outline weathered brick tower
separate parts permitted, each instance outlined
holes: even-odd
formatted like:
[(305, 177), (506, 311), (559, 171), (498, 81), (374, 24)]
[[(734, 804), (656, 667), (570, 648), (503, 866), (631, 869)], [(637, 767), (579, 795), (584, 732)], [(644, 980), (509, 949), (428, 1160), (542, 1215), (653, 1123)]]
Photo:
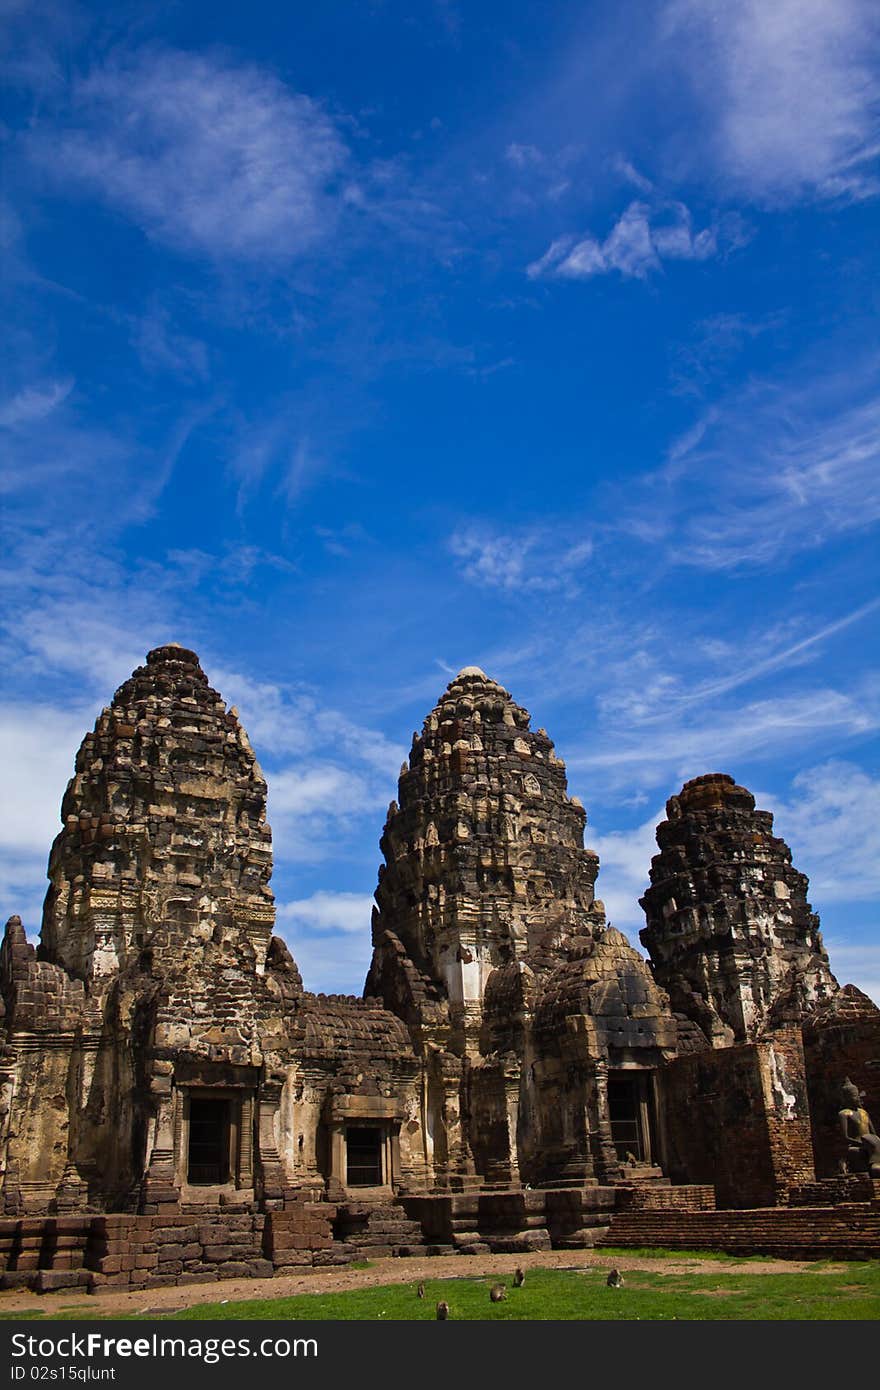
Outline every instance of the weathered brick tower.
[(532, 966), (548, 967), (566, 958), (565, 947), (574, 935), (588, 941), (604, 923), (603, 907), (593, 897), (599, 859), (582, 845), (586, 815), (580, 803), (567, 796), (565, 769), (544, 729), (531, 731), (528, 712), (513, 701), (509, 693), (474, 666), (456, 676), (414, 740), (408, 764), (400, 772), (398, 802), (391, 805), (380, 846), (386, 861), (379, 874), (373, 925), (374, 945), (379, 945), (386, 930), (394, 931), (414, 965), (449, 1002), (450, 1048), (459, 1055), (478, 1053), (485, 987), (492, 970), (501, 965), (528, 960)]
[(373, 925), (374, 957), (366, 988), (406, 1021), (426, 1069), (426, 1126), (436, 1171), (451, 1181), (476, 1173), (496, 1180), (615, 1177), (627, 1147), (651, 1162), (649, 1072), (676, 1049), (677, 1026), (643, 959), (605, 921), (604, 906), (594, 895), (599, 858), (582, 844), (586, 815), (580, 802), (568, 796), (565, 769), (544, 729), (531, 731), (528, 712), (480, 669), (468, 666), (453, 680), (413, 741), (385, 827)]
[(812, 1005), (830, 998), (840, 988), (830, 969), (816, 918), (807, 900), (808, 879), (792, 866), (790, 848), (773, 833), (773, 815), (756, 809), (753, 795), (725, 774), (710, 774), (690, 781), (666, 803), (667, 819), (656, 828), (660, 853), (653, 858), (650, 873), (651, 884), (641, 901), (648, 923), (639, 935), (651, 957), (655, 980), (669, 993), (674, 1007), (697, 1023), (715, 1046), (752, 1041), (776, 1022), (800, 1020)]

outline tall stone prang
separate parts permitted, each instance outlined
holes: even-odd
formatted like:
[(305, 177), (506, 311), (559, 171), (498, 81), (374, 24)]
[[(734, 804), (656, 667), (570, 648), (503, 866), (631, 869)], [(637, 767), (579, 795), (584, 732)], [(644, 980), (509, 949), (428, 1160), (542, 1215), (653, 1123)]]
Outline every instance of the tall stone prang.
[[(488, 977), (497, 966), (527, 961), (532, 969), (549, 968), (567, 958), (565, 945), (573, 936), (589, 938), (604, 921), (602, 907), (593, 897), (599, 858), (582, 845), (586, 815), (580, 802), (568, 796), (565, 769), (544, 729), (531, 731), (528, 712), (478, 667), (467, 667), (453, 680), (413, 741), (410, 756), (400, 773), (398, 801), (391, 804), (380, 846), (386, 862), (380, 869), (372, 938), (379, 953), (389, 932), (399, 942), (431, 997), (448, 1001), (451, 1030), (447, 1045), (458, 1055), (478, 1053), (483, 999)], [(367, 988), (382, 992), (381, 971), (377, 955)]]
[(808, 879), (792, 866), (790, 848), (773, 833), (773, 815), (755, 808), (754, 796), (726, 774), (711, 774), (692, 779), (666, 804), (667, 819), (656, 828), (659, 853), (651, 860), (650, 885), (641, 901), (648, 923), (639, 935), (650, 956), (655, 979), (668, 992), (673, 1007), (696, 1022), (715, 1046), (752, 1041), (777, 1023), (799, 1021), (815, 1003), (831, 998), (838, 989), (822, 942), (818, 920), (807, 901)]
[(259, 974), (264, 968), (273, 925), (271, 832), (266, 822), (266, 783), (237, 715), (210, 686), (195, 654), (173, 643), (155, 649), (117, 692), (82, 743), (62, 805), (63, 828), (52, 848), (39, 954), (84, 981), (110, 976), (140, 960), (169, 963), (184, 948), (189, 956), (209, 941), (252, 959)]
[[(425, 1131), (436, 1178), (453, 1183), (489, 1176), (494, 1181), (545, 1181), (551, 1175), (570, 1181), (616, 1177), (622, 1143), (619, 1110), (609, 1103), (609, 1078), (635, 1114), (640, 1103), (648, 1114), (649, 1076), (677, 1046), (677, 1024), (641, 956), (605, 922), (604, 907), (594, 894), (599, 858), (582, 844), (586, 815), (580, 801), (568, 796), (565, 768), (545, 730), (531, 731), (528, 712), (480, 669), (468, 666), (453, 680), (413, 741), (385, 827), (373, 925), (374, 957), (365, 989), (404, 1019), (425, 1066)], [(646, 1120), (640, 1152), (651, 1161)]]

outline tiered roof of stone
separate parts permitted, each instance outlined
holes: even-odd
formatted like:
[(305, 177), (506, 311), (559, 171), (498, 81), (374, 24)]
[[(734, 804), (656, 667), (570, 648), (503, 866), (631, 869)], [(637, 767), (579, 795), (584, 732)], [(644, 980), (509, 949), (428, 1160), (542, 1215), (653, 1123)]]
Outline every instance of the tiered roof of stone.
[(410, 1038), (405, 1026), (396, 1016), (381, 1007), (376, 1001), (343, 995), (305, 994), (299, 1011), (294, 1038), (297, 1055), (305, 1062), (317, 1060), (325, 1062), (332, 1057), (339, 1076), (351, 1082), (351, 1074), (364, 1071), (368, 1067), (392, 1061), (411, 1054)]
[(669, 1009), (669, 999), (656, 985), (644, 959), (615, 928), (607, 928), (590, 945), (556, 968), (546, 981), (536, 1013), (536, 1024), (539, 1031), (559, 1031), (567, 1017), (582, 1015), (596, 1019), (598, 1043), (604, 1052), (612, 1048), (658, 1048), (672, 1052), (676, 1045), (676, 1026)]

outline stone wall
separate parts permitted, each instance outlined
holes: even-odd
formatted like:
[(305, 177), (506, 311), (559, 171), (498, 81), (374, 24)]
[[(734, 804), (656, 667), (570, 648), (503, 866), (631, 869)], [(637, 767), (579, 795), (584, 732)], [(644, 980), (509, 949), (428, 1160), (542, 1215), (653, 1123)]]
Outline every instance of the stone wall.
[(83, 1285), (91, 1290), (197, 1284), (235, 1278), (267, 1278), (302, 1268), (350, 1262), (356, 1249), (334, 1240), (331, 1224), (336, 1212), (332, 1205), (300, 1203), (283, 1212), (266, 1214), (225, 1212), (181, 1213), (174, 1211), (153, 1215), (93, 1215), (0, 1221), (0, 1284), (5, 1288), (23, 1283), (40, 1291)]
[(673, 1060), (663, 1071), (660, 1084), (665, 1123), (668, 1170), (674, 1181), (714, 1184), (719, 1207), (771, 1206), (786, 1199), (789, 1189), (814, 1177), (803, 1057), (798, 1030), (793, 1028), (763, 1042), (701, 1052)]
[(671, 1211), (628, 1211), (615, 1214), (607, 1232), (597, 1243), (626, 1248), (662, 1247), (666, 1249), (722, 1251), (740, 1257), (761, 1255), (800, 1260), (876, 1260), (880, 1255), (880, 1209), (875, 1202), (836, 1207), (766, 1208), (758, 1210), (703, 1212)]

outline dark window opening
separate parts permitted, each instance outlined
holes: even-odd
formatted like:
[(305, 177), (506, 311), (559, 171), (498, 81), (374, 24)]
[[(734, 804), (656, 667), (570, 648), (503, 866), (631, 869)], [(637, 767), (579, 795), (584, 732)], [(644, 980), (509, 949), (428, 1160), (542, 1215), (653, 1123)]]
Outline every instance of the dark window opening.
[(609, 1078), (608, 1085), (609, 1114), (612, 1140), (619, 1160), (625, 1164), (632, 1155), (639, 1163), (650, 1161), (650, 1140), (646, 1128), (649, 1121), (648, 1112), (647, 1078), (637, 1073), (631, 1075), (621, 1074)]
[(229, 1102), (225, 1100), (192, 1098), (190, 1102), (188, 1165), (188, 1181), (193, 1184), (214, 1185), (226, 1183), (229, 1179)]
[(382, 1182), (382, 1131), (377, 1127), (348, 1127), (346, 1131), (347, 1171), (347, 1186), (380, 1186)]

